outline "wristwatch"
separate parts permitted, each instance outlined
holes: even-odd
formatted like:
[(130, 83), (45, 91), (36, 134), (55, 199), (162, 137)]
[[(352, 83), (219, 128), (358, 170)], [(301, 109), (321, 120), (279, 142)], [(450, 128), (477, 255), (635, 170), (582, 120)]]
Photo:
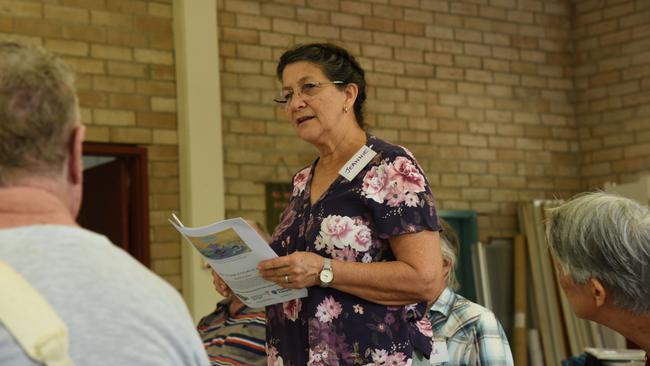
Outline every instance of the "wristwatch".
[(323, 268), (320, 273), (319, 277), (321, 282), (320, 286), (323, 287), (329, 287), (333, 279), (333, 273), (331, 265), (331, 259), (329, 258), (324, 258), (324, 261)]

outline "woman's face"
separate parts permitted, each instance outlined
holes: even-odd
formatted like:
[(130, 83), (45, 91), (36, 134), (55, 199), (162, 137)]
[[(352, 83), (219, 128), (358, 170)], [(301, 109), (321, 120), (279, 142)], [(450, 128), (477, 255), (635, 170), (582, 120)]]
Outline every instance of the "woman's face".
[[(328, 138), (336, 138), (335, 129), (339, 127), (343, 114), (343, 109), (346, 104), (346, 94), (337, 88), (324, 74), (318, 65), (310, 62), (301, 61), (287, 65), (283, 71), (282, 80), (283, 93), (291, 96), (285, 106), (285, 111), (289, 120), (297, 131), (299, 136), (304, 140), (311, 143), (322, 142)], [(352, 113), (351, 109), (348, 113)]]

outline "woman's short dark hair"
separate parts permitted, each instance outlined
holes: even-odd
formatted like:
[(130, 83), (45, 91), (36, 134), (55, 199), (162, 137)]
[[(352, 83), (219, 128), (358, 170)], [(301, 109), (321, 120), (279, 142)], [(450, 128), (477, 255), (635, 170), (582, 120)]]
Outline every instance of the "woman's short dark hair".
[(276, 72), (279, 79), (282, 79), (283, 72), (287, 65), (297, 62), (304, 61), (310, 62), (318, 65), (329, 80), (334, 81), (336, 80), (345, 82), (345, 84), (337, 87), (342, 89), (346, 84), (353, 83), (357, 85), (358, 89), (358, 94), (354, 104), (354, 113), (359, 126), (363, 128), (363, 113), (362, 109), (366, 96), (366, 92), (365, 73), (353, 56), (349, 54), (347, 50), (335, 45), (326, 43), (313, 43), (311, 44), (301, 45), (287, 51), (282, 55), (278, 64)]

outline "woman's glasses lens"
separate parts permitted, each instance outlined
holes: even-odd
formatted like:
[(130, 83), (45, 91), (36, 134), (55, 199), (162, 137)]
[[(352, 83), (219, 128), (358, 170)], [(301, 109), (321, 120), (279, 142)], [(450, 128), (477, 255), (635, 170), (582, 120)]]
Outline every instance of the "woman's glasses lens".
[[(307, 96), (309, 97), (314, 96), (318, 88), (324, 85), (333, 84), (342, 84), (342, 81), (335, 81), (327, 83), (313, 82), (308, 82), (301, 85), (300, 84), (298, 96)], [(294, 94), (293, 89), (282, 89), (278, 98), (274, 99), (275, 102), (283, 104), (290, 102)]]

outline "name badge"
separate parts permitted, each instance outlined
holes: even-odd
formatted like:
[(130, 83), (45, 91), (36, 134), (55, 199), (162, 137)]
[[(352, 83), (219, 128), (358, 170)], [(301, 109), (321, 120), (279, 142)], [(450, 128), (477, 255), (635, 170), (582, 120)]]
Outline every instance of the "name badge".
[(372, 148), (365, 145), (360, 149), (359, 149), (345, 165), (340, 169), (339, 174), (345, 178), (349, 181), (352, 181), (356, 176), (372, 159), (377, 153), (371, 149)]
[(449, 361), (449, 357), (446, 340), (438, 340), (434, 339), (432, 345), (432, 351), (430, 355), (429, 360), (431, 365), (436, 365), (444, 363)]

